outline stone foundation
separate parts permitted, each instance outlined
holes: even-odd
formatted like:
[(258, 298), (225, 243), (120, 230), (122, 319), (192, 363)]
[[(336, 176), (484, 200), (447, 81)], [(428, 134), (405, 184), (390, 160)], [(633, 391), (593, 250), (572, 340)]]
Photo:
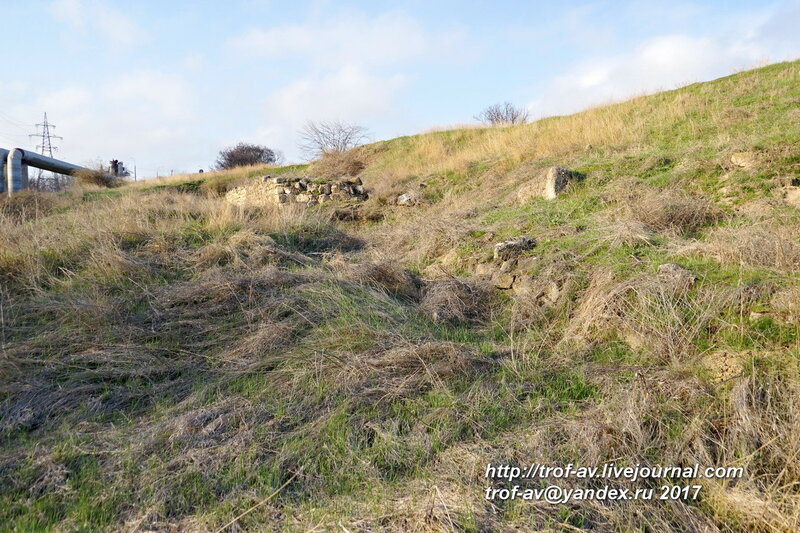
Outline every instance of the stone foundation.
[(243, 206), (283, 205), (297, 203), (311, 206), (332, 201), (363, 201), (367, 199), (368, 195), (362, 184), (360, 178), (347, 178), (322, 181), (296, 177), (277, 177), (266, 176), (255, 180), (250, 184), (232, 189), (225, 196), (227, 201), (233, 204)]

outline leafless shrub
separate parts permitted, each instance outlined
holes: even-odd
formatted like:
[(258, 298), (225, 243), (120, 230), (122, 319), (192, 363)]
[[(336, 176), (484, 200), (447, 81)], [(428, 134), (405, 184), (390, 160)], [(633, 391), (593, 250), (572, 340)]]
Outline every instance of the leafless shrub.
[(466, 322), (479, 320), (486, 315), (490, 302), (490, 292), (486, 286), (459, 279), (454, 278), (445, 280), (432, 282), (426, 286), (420, 306), (423, 311), (436, 321), (453, 322)]
[(515, 106), (509, 102), (505, 102), (488, 106), (474, 117), (477, 121), (492, 125), (510, 125), (527, 123), (529, 118), (529, 111), (524, 108), (520, 108)]
[(319, 122), (308, 121), (299, 133), (301, 141), (299, 147), (304, 156), (310, 160), (322, 157), (326, 154), (340, 154), (364, 143), (368, 138), (367, 129), (361, 126), (336, 120)]

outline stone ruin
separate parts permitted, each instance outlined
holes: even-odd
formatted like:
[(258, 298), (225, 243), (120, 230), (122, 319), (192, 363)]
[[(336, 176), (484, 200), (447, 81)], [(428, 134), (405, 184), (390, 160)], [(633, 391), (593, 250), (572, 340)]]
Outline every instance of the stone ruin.
[(310, 179), (306, 177), (264, 176), (244, 186), (234, 188), (226, 193), (226, 200), (232, 204), (244, 206), (285, 205), (297, 203), (310, 206), (333, 201), (363, 201), (369, 198), (360, 178), (343, 178), (328, 180)]

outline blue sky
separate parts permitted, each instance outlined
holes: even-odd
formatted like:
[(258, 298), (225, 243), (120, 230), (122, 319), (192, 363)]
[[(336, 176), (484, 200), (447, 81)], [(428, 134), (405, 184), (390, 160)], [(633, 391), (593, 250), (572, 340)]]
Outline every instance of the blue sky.
[(298, 160), (297, 131), (307, 120), (341, 119), (365, 125), (376, 140), (467, 122), (486, 105), (507, 100), (530, 109), (534, 117), (567, 113), (628, 96), (710, 79), (761, 64), (800, 57), (800, 2), (536, 2), (431, 0), (398, 2), (282, 2), (266, 0), (158, 1), (68, 0), (4, 2), (0, 49), (5, 50), (0, 86), (0, 147), (36, 145), (27, 136), (46, 111), (62, 137), (58, 156), (77, 164), (119, 158), (131, 165), (135, 159), (140, 176), (208, 169), (220, 148), (241, 141), (257, 142), (283, 151), (288, 160)]

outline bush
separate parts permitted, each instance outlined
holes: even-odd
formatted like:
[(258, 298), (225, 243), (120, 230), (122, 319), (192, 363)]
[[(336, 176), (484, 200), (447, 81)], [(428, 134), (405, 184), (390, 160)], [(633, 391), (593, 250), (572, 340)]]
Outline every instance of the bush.
[(492, 125), (504, 125), (523, 124), (528, 122), (529, 116), (529, 112), (523, 108), (518, 108), (509, 102), (505, 102), (501, 104), (495, 104), (487, 107), (474, 117), (477, 121)]
[(235, 146), (221, 150), (215, 163), (216, 170), (225, 170), (242, 166), (275, 164), (281, 159), (280, 154), (274, 150), (262, 145), (241, 142)]
[(124, 183), (122, 179), (103, 171), (86, 169), (78, 172), (74, 175), (76, 183), (83, 185), (91, 185), (108, 188), (118, 187)]

